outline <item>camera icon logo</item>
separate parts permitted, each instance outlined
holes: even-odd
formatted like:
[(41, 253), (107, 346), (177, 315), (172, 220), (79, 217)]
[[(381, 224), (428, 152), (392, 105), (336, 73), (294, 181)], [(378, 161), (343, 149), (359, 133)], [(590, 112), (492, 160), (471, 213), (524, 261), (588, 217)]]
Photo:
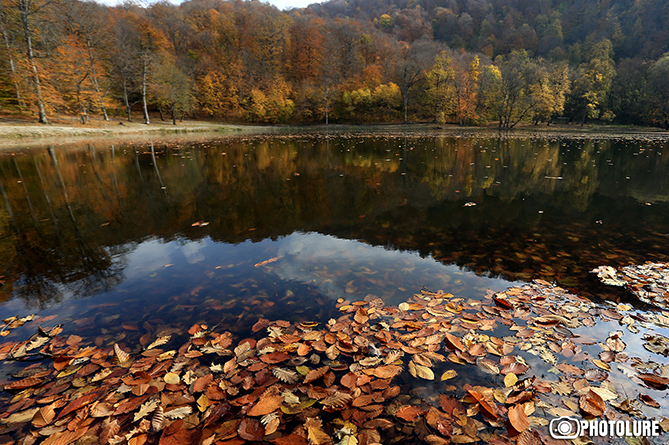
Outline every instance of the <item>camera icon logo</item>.
[(580, 420), (570, 417), (565, 416), (554, 419), (552, 419), (549, 424), (549, 432), (552, 438), (557, 439), (566, 439), (568, 440), (575, 439), (581, 436), (582, 432), (582, 426)]

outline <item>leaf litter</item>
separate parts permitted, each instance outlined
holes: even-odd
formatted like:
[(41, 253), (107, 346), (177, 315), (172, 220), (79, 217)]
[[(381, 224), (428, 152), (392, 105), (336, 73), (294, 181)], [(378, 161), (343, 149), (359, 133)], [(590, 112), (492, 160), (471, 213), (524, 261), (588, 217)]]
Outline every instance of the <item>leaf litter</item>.
[[(637, 315), (626, 305), (601, 306), (541, 280), (487, 295), (480, 301), (463, 299), (447, 293), (424, 290), (398, 306), (388, 306), (372, 295), (358, 301), (337, 300), (340, 316), (325, 323), (258, 320), (254, 326), (255, 338), (236, 340), (234, 334), (198, 323), (188, 330), (190, 338), (177, 349), (161, 350), (172, 339), (167, 332), (143, 340), (144, 348), (115, 342), (84, 346), (79, 336), (62, 337), (62, 328), (38, 331), (28, 341), (0, 343), (0, 359), (20, 362), (42, 358), (4, 382), (0, 412), (0, 439), (30, 445), (50, 436), (45, 443), (162, 444), (240, 444), (250, 440), (278, 444), (369, 444), (393, 442), (432, 443), (553, 444), (547, 430), (551, 418), (567, 415), (588, 419), (627, 420), (639, 417), (656, 418), (664, 427), (669, 421), (656, 412), (669, 385), (669, 366), (641, 357), (634, 357), (627, 347), (625, 330), (612, 329), (604, 339), (591, 338), (587, 328), (603, 322), (637, 328), (668, 327), (669, 318), (664, 313)], [(655, 359), (668, 355), (669, 340), (658, 334), (645, 334), (646, 349)], [(5, 321), (6, 331), (24, 325), (17, 318)]]

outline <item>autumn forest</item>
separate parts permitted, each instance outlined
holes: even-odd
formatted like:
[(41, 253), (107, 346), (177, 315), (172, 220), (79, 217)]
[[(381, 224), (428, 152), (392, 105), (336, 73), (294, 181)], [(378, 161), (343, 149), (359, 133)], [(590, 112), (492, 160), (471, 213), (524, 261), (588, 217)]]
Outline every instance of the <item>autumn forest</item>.
[(3, 114), (33, 116), (44, 124), (55, 116), (75, 116), (84, 124), (92, 120), (156, 120), (210, 119), (218, 121), (283, 124), (395, 122), (431, 122), (478, 125), (494, 122), (504, 129), (521, 124), (584, 122), (669, 126), (669, 8), (669, 4), (655, 0), (540, 0), (350, 0), (337, 0), (288, 11), (255, 1), (191, 0), (176, 6), (164, 1), (145, 6), (129, 2), (113, 7), (80, 0), (7, 0), (1, 3), (0, 104)]

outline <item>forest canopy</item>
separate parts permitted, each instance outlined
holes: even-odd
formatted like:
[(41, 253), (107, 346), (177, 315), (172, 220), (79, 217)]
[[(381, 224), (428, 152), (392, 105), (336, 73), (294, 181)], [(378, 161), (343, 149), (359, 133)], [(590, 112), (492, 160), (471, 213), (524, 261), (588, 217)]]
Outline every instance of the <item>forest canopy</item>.
[(94, 119), (142, 119), (146, 124), (158, 117), (176, 122), (186, 116), (236, 122), (271, 123), (345, 123), (426, 121), (479, 125), (494, 121), (502, 128), (511, 128), (520, 123), (588, 122), (669, 126), (669, 3), (656, 0), (564, 0), (336, 0), (287, 11), (256, 1), (193, 0), (177, 5), (164, 1), (146, 5), (129, 2), (113, 7), (80, 0), (8, 0), (0, 4), (0, 29), (3, 39), (0, 60), (0, 105), (3, 113), (33, 114), (42, 123), (60, 114), (78, 116), (83, 124)]

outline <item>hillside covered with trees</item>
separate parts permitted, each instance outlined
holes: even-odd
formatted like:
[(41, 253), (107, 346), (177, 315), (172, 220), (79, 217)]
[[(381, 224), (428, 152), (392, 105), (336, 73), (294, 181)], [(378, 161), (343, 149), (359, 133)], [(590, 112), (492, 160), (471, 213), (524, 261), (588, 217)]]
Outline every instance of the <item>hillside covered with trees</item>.
[(284, 11), (256, 1), (192, 0), (177, 6), (164, 1), (145, 6), (128, 2), (115, 8), (77, 0), (7, 0), (0, 5), (0, 29), (3, 39), (0, 52), (0, 107), (4, 113), (33, 114), (42, 123), (59, 114), (77, 115), (84, 124), (90, 119), (142, 119), (147, 123), (158, 116), (175, 122), (185, 116), (237, 122), (277, 123), (431, 121), (478, 125), (493, 121), (508, 129), (521, 122), (590, 121), (669, 126), (669, 4), (658, 0), (334, 0), (299, 10)]

